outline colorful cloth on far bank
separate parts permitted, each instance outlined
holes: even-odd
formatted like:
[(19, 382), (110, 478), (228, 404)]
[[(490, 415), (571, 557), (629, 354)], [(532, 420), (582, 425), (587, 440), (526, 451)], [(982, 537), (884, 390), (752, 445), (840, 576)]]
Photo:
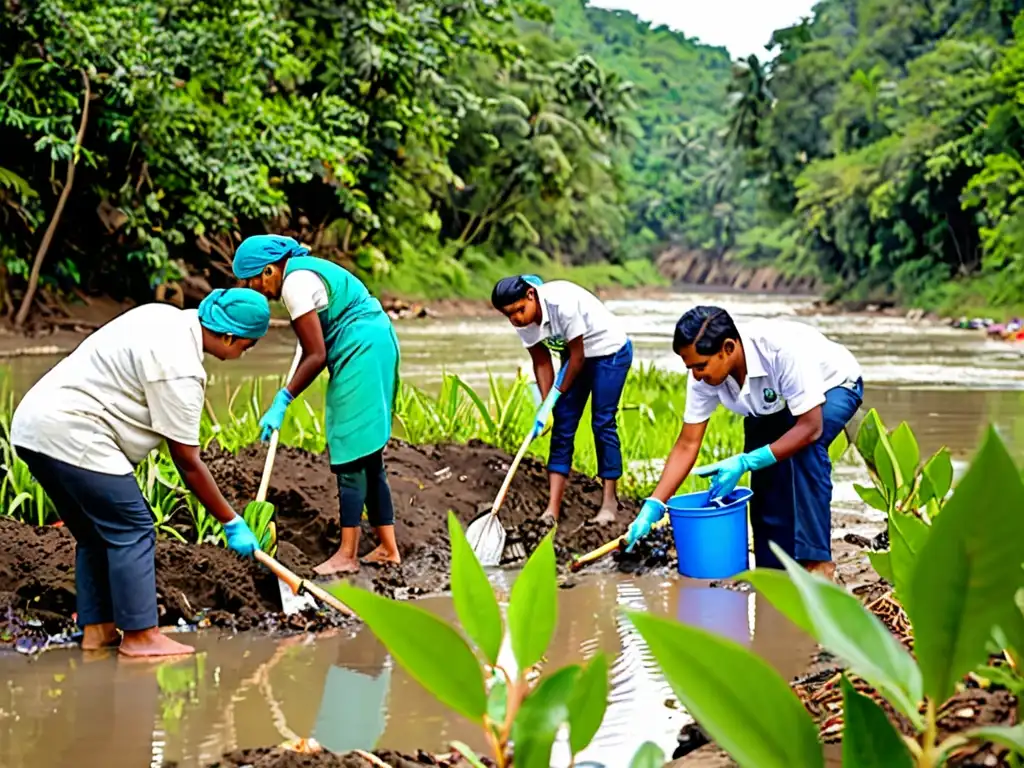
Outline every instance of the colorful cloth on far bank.
[(299, 256), (288, 259), (284, 278), (296, 271), (306, 270), (314, 273), (323, 280), (329, 295), (328, 305), (318, 312), (327, 351), (327, 367), (330, 377), (326, 400), (326, 432), (331, 464), (345, 464), (383, 449), (391, 435), (393, 407), (398, 385), (399, 345), (391, 321), (379, 303), (358, 279), (339, 265), (317, 257)]
[(602, 479), (619, 479), (623, 470), (620, 442), (617, 430), (616, 415), (627, 375), (632, 363), (633, 353), (632, 342), (627, 340), (615, 354), (586, 358), (582, 369), (568, 390), (558, 400), (554, 408), (548, 468), (550, 472), (567, 476), (571, 469), (576, 433), (588, 399), (591, 399), (591, 415), (598, 467), (598, 476)]
[[(799, 561), (831, 561), (831, 534), (832, 466), (827, 449), (859, 409), (863, 396), (863, 382), (859, 380), (853, 388), (841, 386), (827, 390), (822, 408), (822, 433), (818, 440), (788, 459), (751, 473), (750, 519), (754, 540), (754, 551), (757, 568), (780, 568), (784, 567), (768, 546), (772, 540), (791, 557)], [(796, 423), (796, 417), (787, 409), (767, 416), (748, 417), (744, 420), (745, 442), (744, 450), (748, 452), (776, 441)]]

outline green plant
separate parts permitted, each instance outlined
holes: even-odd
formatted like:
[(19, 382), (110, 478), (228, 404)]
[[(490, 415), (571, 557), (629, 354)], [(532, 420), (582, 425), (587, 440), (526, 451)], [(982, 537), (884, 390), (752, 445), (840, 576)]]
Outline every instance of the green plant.
[[(540, 664), (553, 636), (557, 619), (557, 584), (553, 533), (548, 534), (530, 557), (513, 586), (505, 619), (484, 570), (472, 551), (455, 516), (449, 512), (448, 523), (452, 549), (451, 579), (453, 600), (462, 631), (416, 605), (391, 600), (347, 584), (331, 588), (335, 595), (354, 610), (406, 671), (444, 704), (482, 728), (498, 767), (512, 765), (511, 746), (514, 742), (516, 768), (548, 768), (557, 732), (566, 725), (571, 753), (575, 755), (588, 746), (601, 724), (607, 704), (608, 670), (606, 657), (599, 652), (585, 665), (572, 665), (544, 674), (531, 684), (531, 672)], [(464, 745), (455, 745), (476, 767), (483, 762)], [(506, 633), (512, 658), (501, 659)]]
[[(1024, 588), (1024, 518), (1018, 513), (1024, 504), (1024, 483), (997, 434), (991, 429), (970, 467), (944, 507), (928, 526), (906, 513), (894, 513), (925, 527), (915, 552), (908, 549), (894, 572), (896, 590), (902, 597), (913, 628), (916, 659), (892, 636), (880, 620), (844, 589), (807, 572), (772, 543), (773, 550), (785, 564), (786, 572), (758, 569), (738, 577), (752, 583), (776, 607), (846, 665), (846, 677), (859, 676), (911, 724), (914, 736), (901, 736), (876, 702), (844, 683), (844, 766), (913, 766), (931, 768), (945, 764), (953, 752), (972, 741), (993, 741), (1024, 754), (1024, 726), (980, 728), (937, 740), (937, 713), (963, 677), (987, 659), (995, 635), (1014, 648), (1024, 647), (1024, 615), (1016, 598)], [(756, 655), (730, 640), (643, 614), (628, 613), (680, 699), (713, 738), (743, 766), (822, 766), (824, 758), (811, 720), (784, 680)]]

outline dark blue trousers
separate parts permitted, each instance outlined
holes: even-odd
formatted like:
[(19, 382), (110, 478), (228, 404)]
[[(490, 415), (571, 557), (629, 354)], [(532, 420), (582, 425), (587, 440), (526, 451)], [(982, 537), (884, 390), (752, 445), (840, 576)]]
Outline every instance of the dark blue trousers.
[(62, 520), (77, 541), (75, 570), (78, 625), (83, 626), (111, 622), (124, 632), (147, 629), (158, 625), (155, 573), (155, 540), (154, 519), (133, 475), (111, 475), (80, 468), (21, 447), (16, 447), (17, 455), (22, 458), (53, 502)]
[(373, 528), (394, 525), (394, 514), (393, 501), (384, 464), (383, 449), (350, 462), (330, 466), (336, 476), (339, 494), (341, 528), (360, 528), (364, 506), (370, 523)]
[[(799, 561), (831, 561), (831, 531), (832, 467), (827, 449), (860, 407), (863, 395), (863, 383), (858, 381), (856, 391), (838, 386), (826, 392), (826, 401), (822, 406), (823, 430), (818, 440), (788, 459), (751, 473), (750, 517), (754, 540), (754, 551), (757, 568), (783, 568), (782, 564), (767, 545), (772, 540), (791, 557)], [(779, 438), (795, 424), (796, 418), (786, 409), (774, 415), (744, 419), (745, 453), (770, 444)]]
[(595, 442), (599, 477), (603, 479), (618, 479), (623, 472), (620, 442), (617, 430), (616, 418), (619, 402), (633, 357), (632, 343), (628, 340), (615, 354), (585, 359), (583, 368), (568, 391), (562, 394), (554, 407), (548, 471), (567, 476), (571, 469), (576, 431), (588, 400), (591, 396), (592, 426)]

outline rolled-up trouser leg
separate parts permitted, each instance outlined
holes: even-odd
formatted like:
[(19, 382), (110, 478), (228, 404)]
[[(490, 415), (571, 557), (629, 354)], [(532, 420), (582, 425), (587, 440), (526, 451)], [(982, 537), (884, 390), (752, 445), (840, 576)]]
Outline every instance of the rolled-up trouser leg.
[(365, 458), (365, 469), (367, 480), (366, 511), (369, 522), (375, 528), (394, 525), (395, 521), (394, 514), (393, 501), (381, 450)]
[(76, 564), (76, 582), (79, 622), (81, 626), (112, 621), (122, 630), (135, 631), (154, 627), (158, 624), (155, 578), (155, 534), (152, 515), (133, 475), (111, 475), (81, 468), (23, 448), (17, 448), (18, 455), (23, 458), (54, 503), (60, 516), (77, 541)]
[(340, 522), (342, 528), (357, 528), (361, 525), (362, 513), (367, 499), (367, 475), (365, 465), (365, 457), (341, 464), (332, 465), (332, 470), (336, 476), (339, 494)]

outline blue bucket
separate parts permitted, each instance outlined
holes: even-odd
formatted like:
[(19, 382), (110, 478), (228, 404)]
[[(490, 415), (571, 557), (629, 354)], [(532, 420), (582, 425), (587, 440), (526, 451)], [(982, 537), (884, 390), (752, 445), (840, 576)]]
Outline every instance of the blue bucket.
[(681, 575), (701, 579), (720, 579), (729, 578), (747, 569), (749, 560), (748, 546), (747, 505), (753, 494), (748, 488), (737, 488), (714, 504), (710, 502), (708, 490), (673, 497), (667, 503), (678, 560), (678, 570)]

